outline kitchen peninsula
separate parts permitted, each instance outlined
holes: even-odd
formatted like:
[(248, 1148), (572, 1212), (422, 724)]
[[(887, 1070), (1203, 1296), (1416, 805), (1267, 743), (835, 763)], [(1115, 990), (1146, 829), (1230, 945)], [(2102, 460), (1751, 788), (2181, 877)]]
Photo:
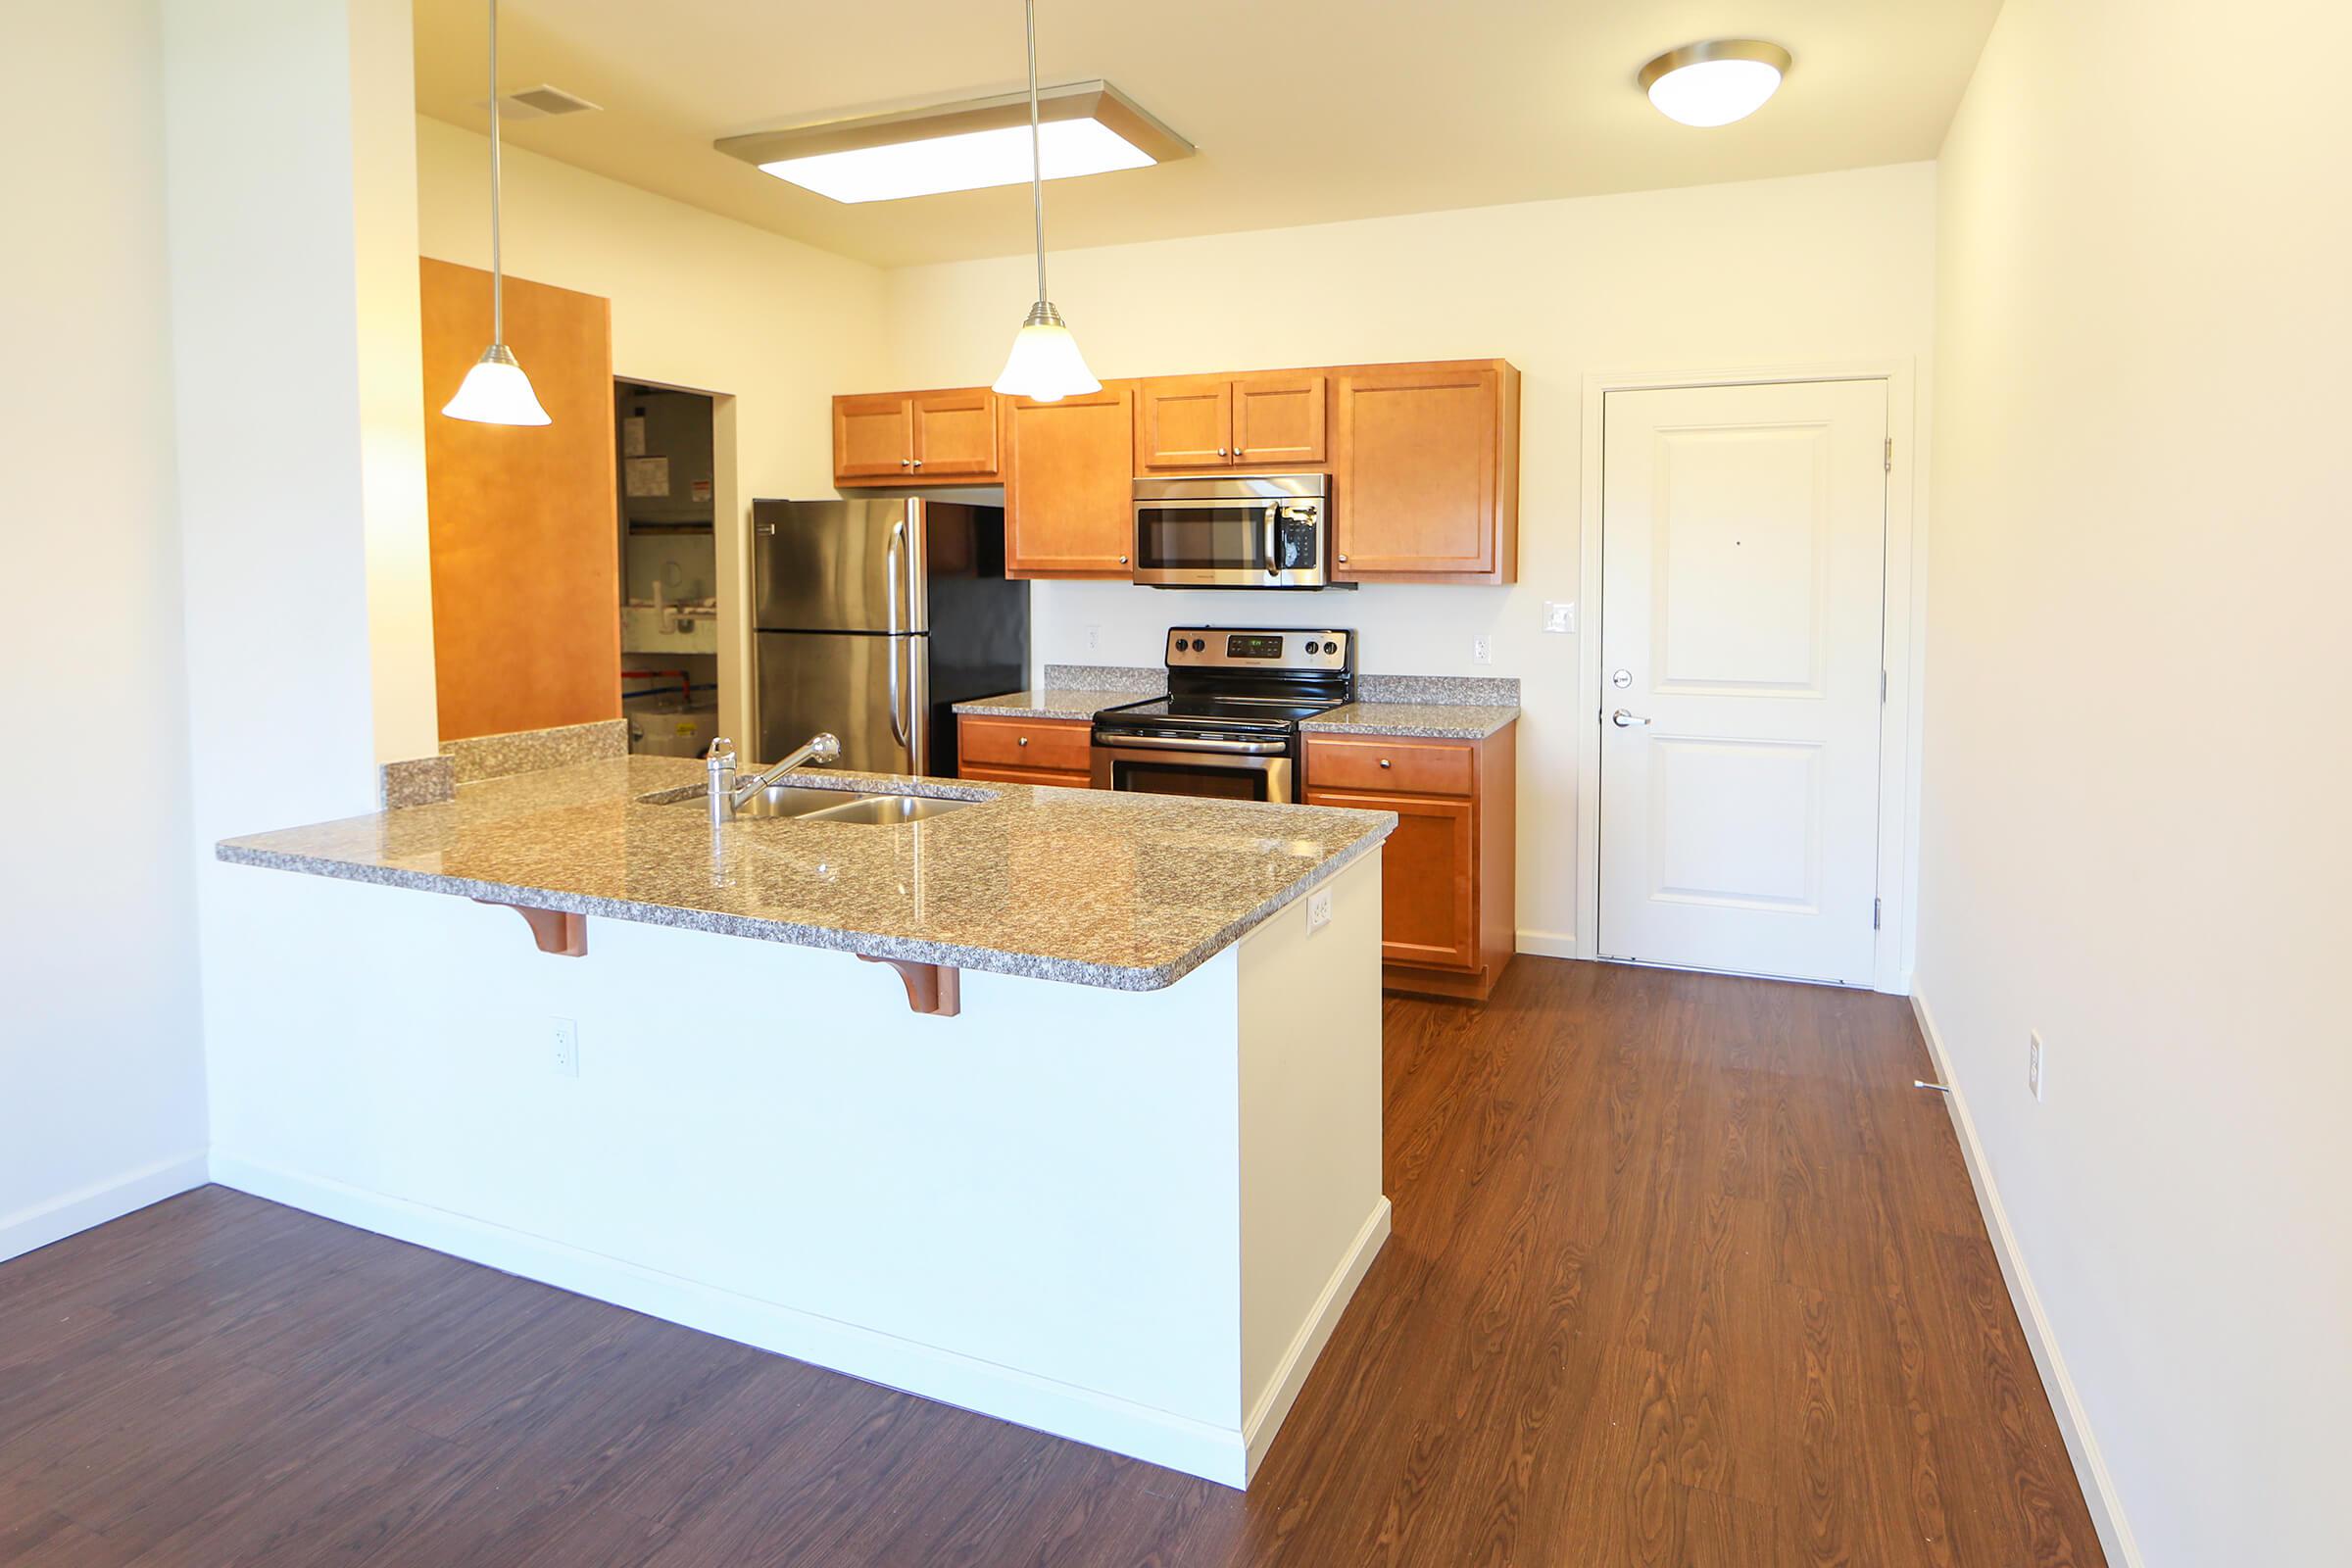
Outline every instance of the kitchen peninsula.
[[(774, 1350), (1226, 1483), (1244, 1486), (1389, 1227), (1380, 1182), (1380, 846), (1396, 823), (1388, 813), (836, 773), (793, 776), (843, 795), (888, 791), (963, 803), (920, 821), (707, 817), (699, 762), (638, 755), (462, 783), (443, 801), (222, 842), (220, 859), (310, 875), (242, 892), (281, 949), (289, 1004), (342, 1018), (317, 1042), (328, 1064), (288, 1059), (280, 1113), (305, 1125), (303, 1170), (239, 1161), (240, 1129), (225, 1128), (216, 1163), (228, 1184)], [(365, 1095), (309, 1093), (359, 1055), (370, 1080)], [(943, 975), (950, 1005), (926, 1007), (913, 973)], [(532, 929), (468, 900), (541, 911)]]

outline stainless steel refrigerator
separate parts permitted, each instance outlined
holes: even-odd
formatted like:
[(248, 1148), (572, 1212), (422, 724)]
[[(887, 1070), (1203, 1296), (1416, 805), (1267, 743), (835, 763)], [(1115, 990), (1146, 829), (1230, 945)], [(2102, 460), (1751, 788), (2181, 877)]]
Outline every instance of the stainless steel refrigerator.
[(1029, 585), (1005, 578), (1002, 509), (915, 499), (756, 501), (754, 507), (755, 759), (773, 761), (815, 733), (831, 731), (843, 742), (839, 766), (880, 772), (952, 776), (956, 767), (954, 703), (1025, 686), (1029, 652)]

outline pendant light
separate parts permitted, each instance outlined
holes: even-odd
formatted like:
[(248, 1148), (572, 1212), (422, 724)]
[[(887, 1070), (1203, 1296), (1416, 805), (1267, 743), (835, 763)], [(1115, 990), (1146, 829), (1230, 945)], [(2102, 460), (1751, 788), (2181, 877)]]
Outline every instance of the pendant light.
[(1033, 199), (1038, 278), (1037, 300), (1018, 332), (1009, 357), (992, 389), (1001, 394), (1025, 396), (1039, 402), (1055, 402), (1066, 396), (1100, 391), (1101, 383), (1089, 370), (1069, 330), (1048, 295), (1043, 225), (1042, 162), (1034, 0), (1024, 0), (1027, 28)]
[(492, 341), (442, 412), (447, 416), (481, 423), (515, 425), (545, 425), (551, 422), (503, 335), (503, 261), (501, 247), (501, 167), (500, 111), (497, 58), (497, 0), (489, 0), (489, 116), (491, 178)]

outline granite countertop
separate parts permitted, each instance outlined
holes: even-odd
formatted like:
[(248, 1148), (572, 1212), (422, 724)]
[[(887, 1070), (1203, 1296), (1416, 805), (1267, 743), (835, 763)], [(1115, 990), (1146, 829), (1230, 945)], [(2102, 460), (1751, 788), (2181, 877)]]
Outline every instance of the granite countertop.
[[(1485, 739), (1519, 718), (1516, 705), (1395, 702), (1358, 702), (1301, 721), (1304, 732), (1399, 737)], [(1019, 718), (1079, 720), (1089, 718), (1099, 710), (1146, 700), (1150, 693), (1050, 687), (955, 704), (956, 713)]]
[(974, 799), (978, 804), (920, 822), (889, 826), (743, 818), (713, 836), (701, 799), (704, 765), (693, 760), (635, 756), (461, 784), (452, 800), (226, 840), (216, 851), (225, 861), (852, 953), (1131, 991), (1165, 988), (1384, 840), (1396, 823), (1392, 813), (1003, 784), (962, 784), (808, 769), (792, 782)]
[(1520, 717), (1517, 706), (1396, 702), (1358, 702), (1301, 721), (1300, 728), (1308, 734), (1349, 734), (1373, 737), (1409, 737), (1476, 740), (1491, 736)]
[(1014, 718), (1082, 720), (1091, 718), (1099, 710), (1146, 701), (1162, 693), (1154, 691), (1048, 687), (954, 704), (956, 713)]

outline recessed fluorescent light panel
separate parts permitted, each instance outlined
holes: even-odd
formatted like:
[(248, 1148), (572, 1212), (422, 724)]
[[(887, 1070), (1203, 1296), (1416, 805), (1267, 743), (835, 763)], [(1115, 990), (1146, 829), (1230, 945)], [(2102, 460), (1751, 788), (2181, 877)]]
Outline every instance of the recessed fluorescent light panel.
[[(1022, 93), (847, 121), (837, 121), (721, 139), (714, 146), (780, 178), (848, 205), (1026, 183), (1032, 171), (1027, 94)], [(1041, 91), (1039, 138), (1044, 178), (1052, 179), (1145, 167), (1193, 155), (1194, 146), (1105, 82), (1092, 81)]]

